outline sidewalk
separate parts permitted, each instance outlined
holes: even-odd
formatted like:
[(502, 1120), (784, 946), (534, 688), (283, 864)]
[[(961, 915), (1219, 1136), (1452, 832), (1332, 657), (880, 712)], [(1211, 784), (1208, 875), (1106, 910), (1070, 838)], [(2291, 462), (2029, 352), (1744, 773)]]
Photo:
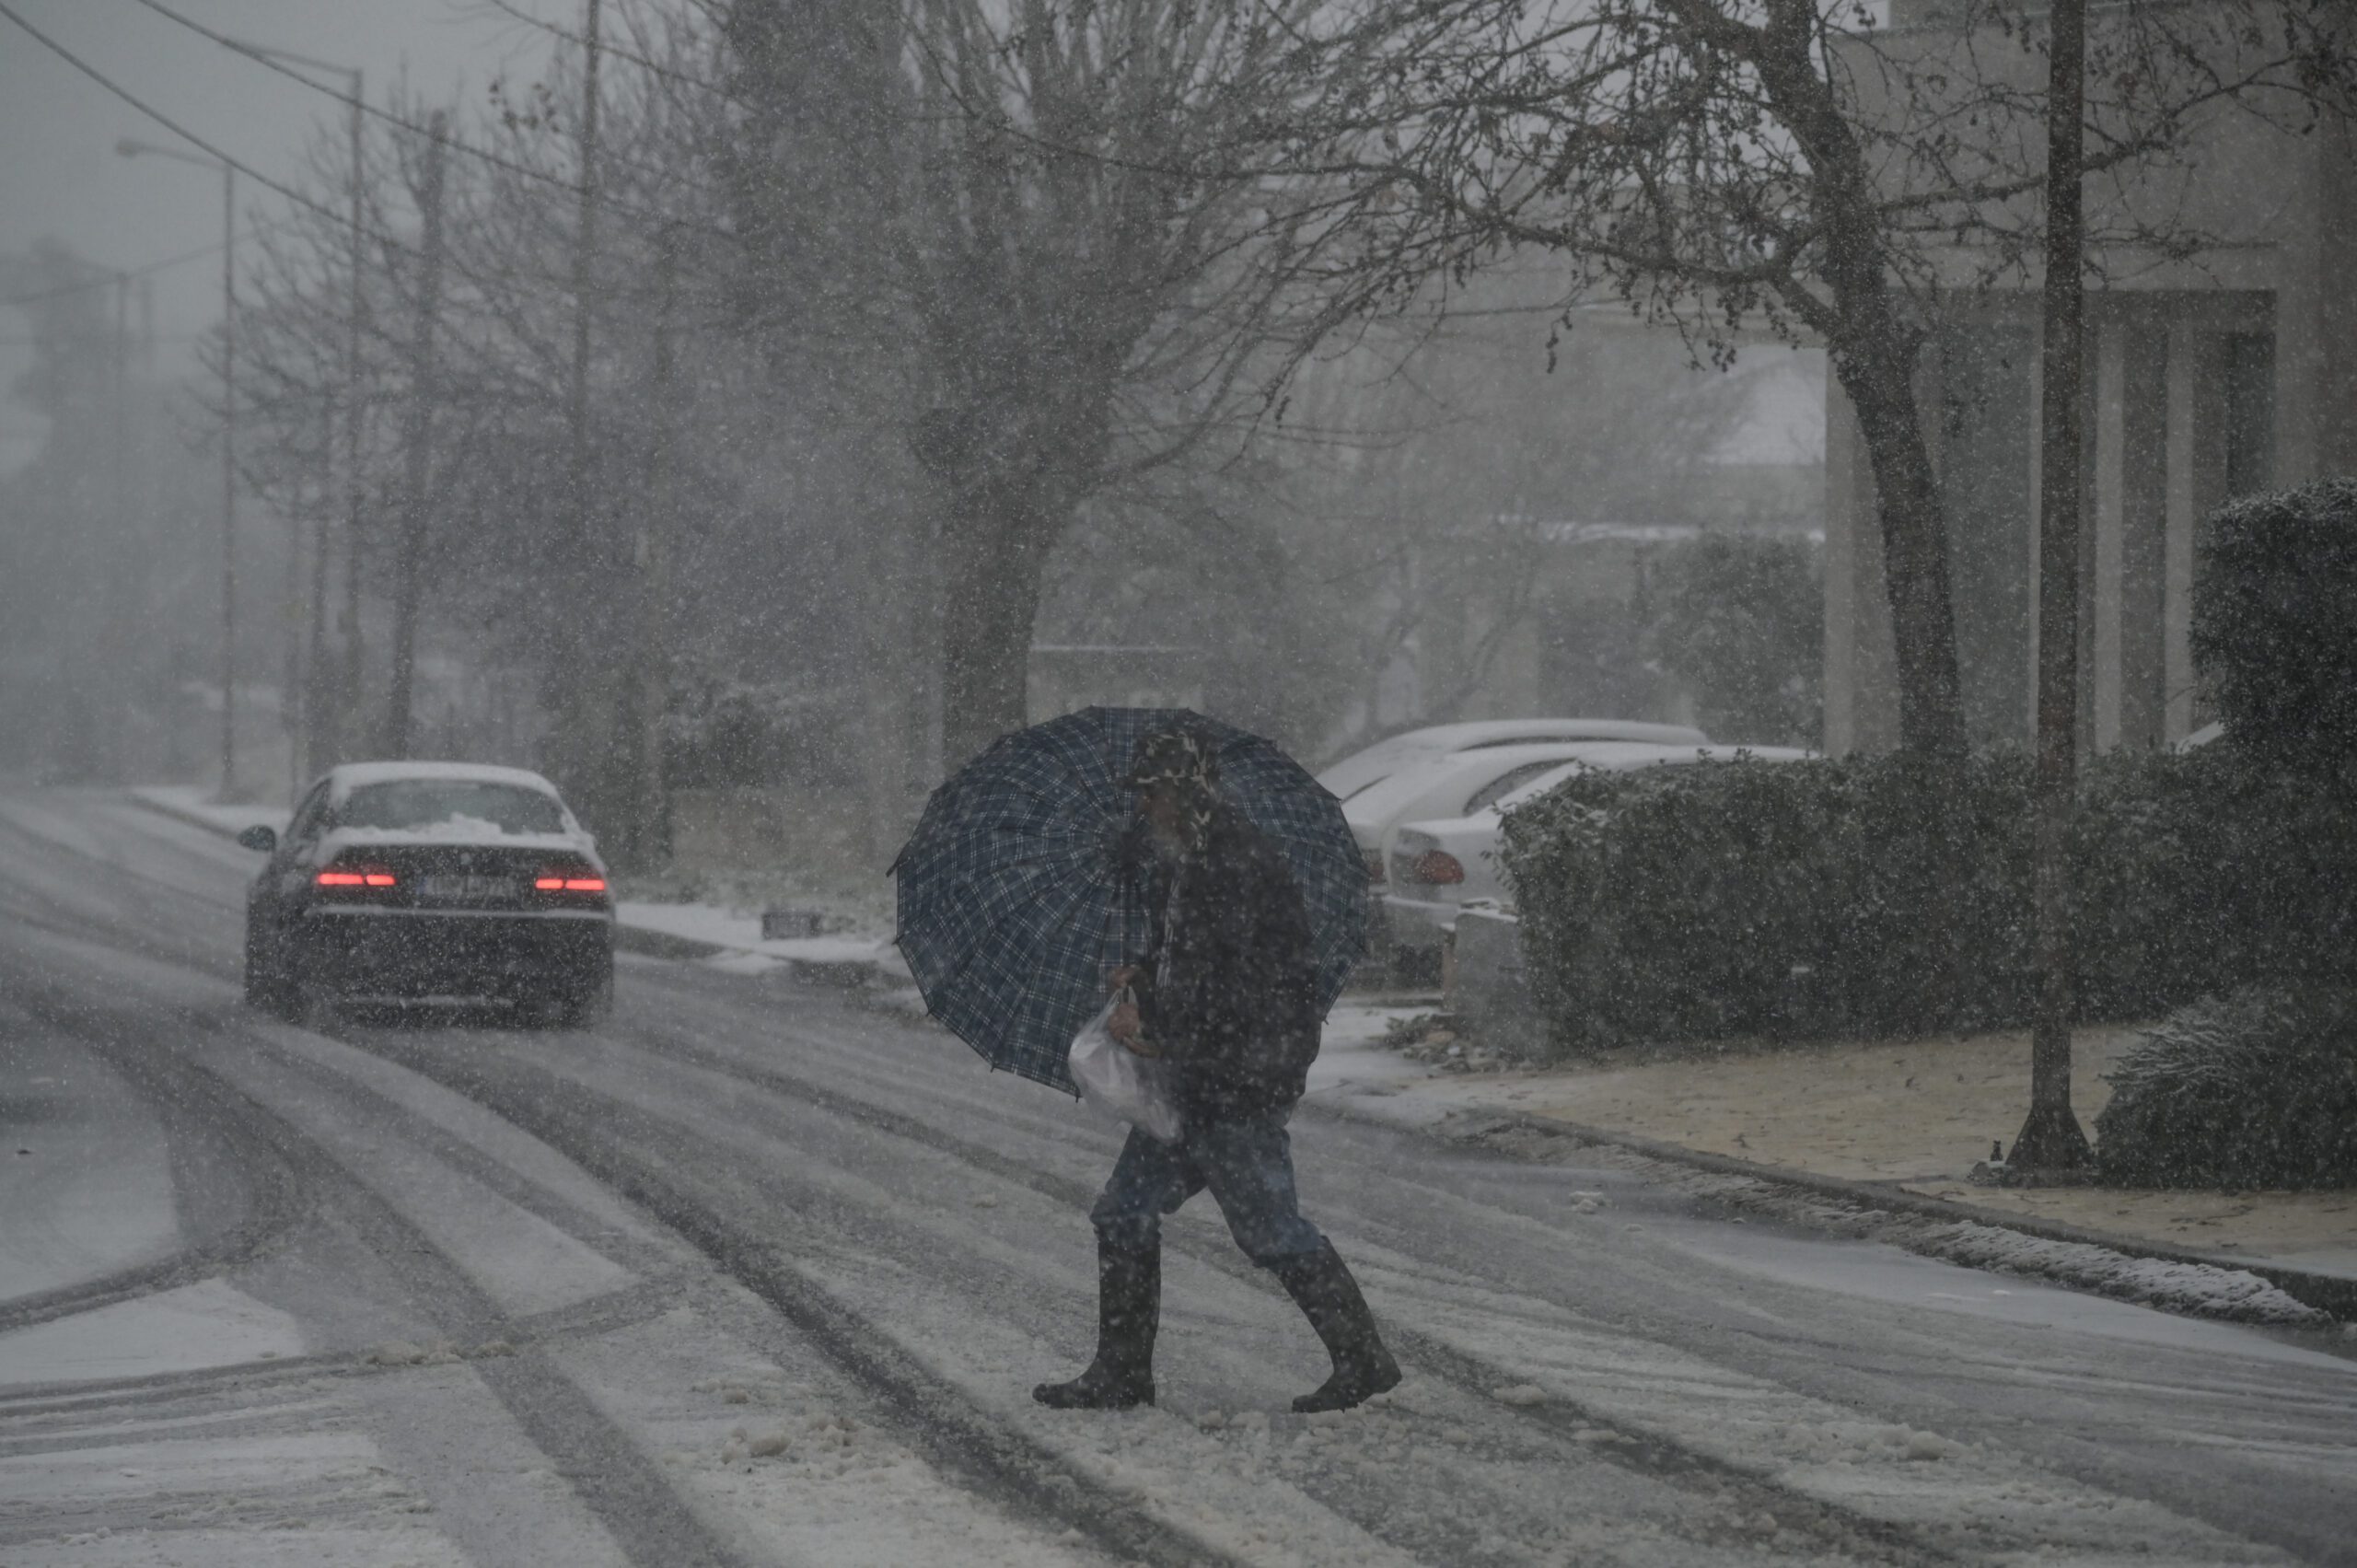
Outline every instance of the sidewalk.
[[(2008, 1146), (2026, 1111), (2030, 1045), (2026, 1031), (1782, 1048), (1672, 1049), (1617, 1063), (1499, 1071), (1471, 1070), (1431, 1047), (1376, 1048), (1377, 1030), (1361, 1028), (1342, 1043), (1345, 1061), (1373, 1049), (1413, 1074), (1386, 1090), (1385, 1119), (1431, 1123), (1466, 1113), (1510, 1114), (1733, 1163), (1765, 1175), (1856, 1185), (1867, 1194), (1908, 1195), (1995, 1226), (2091, 1234), (2125, 1250), (2284, 1271), (2357, 1283), (2357, 1192), (2244, 1192), (2131, 1191), (2098, 1188), (1998, 1189), (1968, 1183), (1966, 1175), (2001, 1140)], [(2074, 1040), (2073, 1108), (2089, 1126), (2110, 1095), (2100, 1075), (2136, 1039), (2132, 1028), (2084, 1028)]]

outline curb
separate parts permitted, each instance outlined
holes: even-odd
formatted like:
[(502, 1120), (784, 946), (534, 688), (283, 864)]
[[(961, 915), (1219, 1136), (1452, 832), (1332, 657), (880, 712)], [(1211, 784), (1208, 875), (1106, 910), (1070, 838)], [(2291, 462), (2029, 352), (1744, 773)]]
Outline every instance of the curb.
[(233, 830), (195, 812), (185, 810), (127, 789), (121, 797), (130, 804), (170, 820), (197, 828), (234, 842), (237, 834)]
[(625, 924), (617, 919), (613, 928), (614, 947), (617, 951), (666, 959), (691, 961), (718, 957), (743, 950), (652, 929)]
[(2012, 1231), (2039, 1240), (2092, 1248), (2155, 1262), (2212, 1269), (2255, 1275), (2301, 1304), (2341, 1322), (2357, 1321), (2357, 1279), (2317, 1273), (2228, 1255), (2181, 1249), (2050, 1221), (1989, 1210), (1870, 1183), (1771, 1166), (1688, 1148), (1664, 1140), (1516, 1111), (1491, 1113), (1477, 1131), (1511, 1130), (1612, 1147), (1717, 1175), (1730, 1176), (1882, 1211)]

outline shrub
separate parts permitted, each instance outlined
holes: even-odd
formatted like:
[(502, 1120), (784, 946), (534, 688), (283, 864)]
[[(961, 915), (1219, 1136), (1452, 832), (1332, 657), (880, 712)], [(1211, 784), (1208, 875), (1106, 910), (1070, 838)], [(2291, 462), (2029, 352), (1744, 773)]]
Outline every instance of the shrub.
[(2256, 987), (2189, 1006), (2143, 1034), (2142, 1042), (2107, 1074), (2115, 1094), (2096, 1120), (2099, 1178), (2111, 1185), (2307, 1188), (2357, 1186), (2357, 990), (2334, 986), (2291, 991)]
[[(1997, 751), (1946, 769), (1898, 755), (1777, 764), (1735, 762), (1580, 776), (1506, 817), (1504, 860), (1517, 898), (1530, 981), (1559, 1049), (1592, 1051), (1631, 1041), (1914, 1032), (2026, 1023), (2036, 997), (2031, 889), (2032, 771), (2026, 756)], [(2150, 751), (2110, 755), (2088, 772), (2073, 849), (2082, 1017), (2150, 1017), (2210, 992), (2259, 981), (2314, 983), (2357, 977), (2357, 805), (2295, 777), (2259, 772), (2217, 747), (2185, 757)]]
[(1672, 548), (1660, 562), (1654, 589), (1654, 613), (1643, 637), (1649, 660), (1668, 672), (1695, 699), (1697, 723), (1715, 737), (1733, 737), (1761, 744), (1813, 745), (1821, 732), (1823, 598), (1821, 547), (1805, 539), (1709, 534)]
[(2192, 619), (2191, 650), (2196, 666), (2226, 726), (2231, 744), (2271, 763), (2314, 773), (2346, 776), (2357, 761), (2357, 482), (2333, 479), (2232, 503), (2209, 518), (2200, 553), (2200, 579)]

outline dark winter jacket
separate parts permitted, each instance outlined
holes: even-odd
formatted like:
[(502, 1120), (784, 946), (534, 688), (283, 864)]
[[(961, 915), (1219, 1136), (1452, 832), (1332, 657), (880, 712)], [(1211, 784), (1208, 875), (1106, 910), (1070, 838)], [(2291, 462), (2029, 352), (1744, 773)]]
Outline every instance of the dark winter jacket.
[(1146, 1040), (1170, 1064), (1182, 1106), (1190, 1121), (1226, 1120), (1287, 1109), (1304, 1094), (1306, 1073), (1318, 1050), (1320, 1024), (1313, 941), (1302, 894), (1281, 849), (1233, 808), (1221, 805), (1213, 815), (1202, 847), (1173, 869), (1155, 865), (1150, 874), (1151, 947), (1135, 960), (1147, 975), (1137, 994)]

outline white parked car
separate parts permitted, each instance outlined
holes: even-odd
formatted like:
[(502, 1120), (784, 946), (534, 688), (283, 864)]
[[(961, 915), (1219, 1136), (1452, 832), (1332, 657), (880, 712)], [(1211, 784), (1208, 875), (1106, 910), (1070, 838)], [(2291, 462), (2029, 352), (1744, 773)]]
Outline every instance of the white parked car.
[(1585, 771), (1631, 771), (1646, 767), (1691, 765), (1707, 761), (1794, 761), (1815, 758), (1817, 752), (1792, 748), (1674, 747), (1625, 745), (1596, 745), (1576, 760), (1551, 766), (1457, 816), (1400, 822), (1386, 838), (1387, 886), (1382, 903), (1393, 947), (1411, 951), (1437, 948), (1465, 906), (1477, 903), (1505, 905), (1511, 902), (1499, 857), (1504, 815)]
[(1421, 728), (1390, 737), (1330, 765), (1318, 775), (1319, 783), (1344, 802), (1407, 767), (1457, 752), (1515, 745), (1580, 740), (1615, 740), (1676, 745), (1707, 745), (1703, 733), (1689, 726), (1608, 718), (1531, 718), (1457, 723)]
[[(1591, 754), (1608, 755), (1638, 743), (1592, 739), (1482, 747), (1417, 759), (1354, 794), (1342, 804), (1342, 812), (1365, 859), (1371, 886), (1379, 889), (1386, 877), (1385, 846), (1391, 832), (1402, 823), (1431, 818), (1453, 818), (1473, 813), (1527, 781)], [(1641, 746), (1650, 756), (1666, 748)]]

